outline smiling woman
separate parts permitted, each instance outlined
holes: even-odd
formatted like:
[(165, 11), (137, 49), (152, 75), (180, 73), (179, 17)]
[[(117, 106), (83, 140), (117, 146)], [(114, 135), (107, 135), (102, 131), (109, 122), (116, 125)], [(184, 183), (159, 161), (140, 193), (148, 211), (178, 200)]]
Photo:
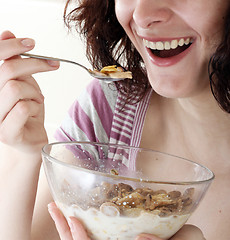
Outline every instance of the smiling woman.
[[(208, 67), (209, 61), (212, 55), (216, 56), (215, 59), (220, 59), (219, 52), (214, 53), (211, 47), (216, 50), (218, 41), (220, 45), (221, 32), (224, 24), (222, 17), (216, 14), (214, 5), (210, 8), (215, 11), (205, 16), (202, 9), (197, 5), (186, 7), (181, 6), (177, 9), (177, 4), (172, 4), (172, 9), (163, 6), (159, 8), (157, 5), (153, 5), (151, 12), (147, 2), (148, 14), (143, 14), (148, 22), (141, 22), (139, 25), (139, 12), (142, 19), (142, 9), (146, 8), (144, 4), (135, 8), (134, 15), (134, 21), (131, 21), (131, 28), (135, 28), (132, 34), (131, 29), (125, 27), (126, 20), (128, 24), (130, 13), (132, 10), (130, 0), (122, 1), (116, 0), (118, 20), (124, 9), (130, 9), (120, 18), (120, 22), (124, 29), (117, 23), (113, 3), (109, 1), (97, 1), (93, 4), (85, 0), (78, 10), (78, 7), (66, 17), (66, 23), (75, 22), (77, 30), (84, 35), (87, 32), (86, 38), (88, 42), (88, 56), (95, 68), (105, 65), (112, 61), (119, 65), (124, 59), (118, 54), (112, 51), (110, 46), (117, 45), (117, 49), (123, 50), (124, 45), (124, 52), (128, 57), (125, 67), (134, 73), (134, 80), (125, 82), (117, 83), (117, 87), (125, 93), (127, 93), (127, 99), (133, 99), (133, 92), (135, 92), (135, 100), (138, 95), (140, 100), (149, 89), (149, 82), (146, 77), (146, 68), (143, 68), (142, 59), (145, 61), (145, 66), (150, 68), (149, 75), (153, 70), (153, 77), (155, 71), (160, 72), (153, 66), (176, 67), (174, 65), (184, 59), (189, 59), (190, 54), (193, 59), (197, 58), (197, 61), (188, 60), (189, 62), (184, 69), (186, 69), (183, 79), (187, 76), (188, 71), (196, 72), (202, 79), (205, 74), (205, 81), (200, 79), (199, 84), (203, 81), (202, 85), (209, 84)], [(230, 112), (229, 91), (230, 82), (218, 78), (221, 67), (214, 63), (213, 68), (210, 68), (210, 76), (212, 76), (212, 83), (213, 91), (220, 105), (226, 112)], [(210, 17), (210, 27), (205, 22), (203, 30), (199, 25), (199, 16)], [(195, 82), (193, 77), (190, 84), (187, 80), (189, 91), (193, 94), (192, 86)], [(224, 16), (228, 9), (227, 2), (220, 9)], [(86, 18), (84, 25), (78, 25), (77, 21), (85, 19), (85, 16), (91, 16)], [(100, 11), (95, 12), (93, 15), (88, 12), (93, 9), (97, 9), (100, 4)], [(190, 29), (184, 24), (190, 20), (193, 25)], [(205, 29), (211, 29), (212, 33), (207, 37)], [(194, 43), (194, 51), (187, 56), (187, 55)], [(135, 50), (143, 47), (148, 49), (138, 52)], [(176, 25), (174, 22), (179, 22), (179, 17), (186, 18)], [(135, 37), (135, 41), (131, 42), (123, 30), (125, 30), (132, 41)], [(223, 40), (222, 45), (226, 46), (228, 40)], [(213, 22), (217, 23), (216, 28), (211, 27)], [(159, 16), (153, 13), (155, 10), (160, 12)], [(162, 78), (167, 74), (163, 68)], [(103, 36), (103, 40), (95, 41), (101, 36)], [(173, 14), (174, 11), (182, 11), (178, 14)], [(202, 66), (200, 73), (196, 70)], [(94, 47), (99, 51), (91, 51)], [(174, 75), (174, 70), (168, 74)], [(229, 21), (225, 17), (227, 26)], [(102, 52), (107, 53), (105, 58)], [(229, 62), (226, 58), (225, 65)], [(185, 17), (185, 9), (188, 13)], [(102, 34), (105, 32), (109, 33), (106, 35)], [(204, 9), (206, 4), (202, 4)], [(226, 35), (230, 31), (225, 31)], [(150, 85), (155, 83), (150, 81)], [(183, 86), (179, 83), (184, 91)], [(104, 22), (108, 22), (105, 26)], [(160, 27), (164, 24), (164, 28)], [(226, 30), (230, 27), (226, 26)], [(198, 46), (198, 38), (200, 43)], [(155, 63), (152, 66), (151, 62)], [(191, 65), (192, 61), (195, 64)], [(198, 28), (193, 30), (196, 26)], [(160, 21), (156, 18), (159, 17)]]

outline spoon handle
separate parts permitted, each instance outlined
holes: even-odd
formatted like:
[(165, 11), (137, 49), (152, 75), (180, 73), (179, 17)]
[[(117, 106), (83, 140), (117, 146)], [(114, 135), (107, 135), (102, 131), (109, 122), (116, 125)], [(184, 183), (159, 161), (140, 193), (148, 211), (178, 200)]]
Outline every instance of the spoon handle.
[(26, 53), (24, 53), (19, 55), (32, 58), (40, 59), (49, 60), (55, 61), (59, 61), (63, 62), (70, 63), (77, 65), (80, 67), (84, 68), (87, 71), (89, 71), (89, 69), (82, 65), (76, 62), (70, 60), (58, 58), (45, 56), (32, 54)]

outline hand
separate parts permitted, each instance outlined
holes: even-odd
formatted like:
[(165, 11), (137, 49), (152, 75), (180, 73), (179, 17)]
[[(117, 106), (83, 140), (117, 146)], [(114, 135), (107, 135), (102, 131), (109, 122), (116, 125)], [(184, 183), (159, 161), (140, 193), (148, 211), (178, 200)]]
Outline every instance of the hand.
[[(61, 240), (90, 240), (81, 222), (75, 218), (73, 217), (70, 218), (68, 223), (63, 215), (54, 202), (53, 202), (48, 205), (48, 209), (51, 216), (54, 221), (59, 234)], [(200, 229), (192, 225), (185, 225), (169, 240), (205, 240), (205, 239)], [(134, 240), (164, 240), (160, 238), (149, 234), (141, 234)]]
[(47, 136), (44, 127), (44, 98), (37, 83), (31, 75), (35, 73), (54, 70), (59, 67), (60, 63), (34, 59), (22, 59), (19, 54), (32, 50), (35, 44), (34, 40), (26, 38), (15, 38), (14, 34), (8, 31), (1, 33), (0, 40), (0, 60), (2, 60), (2, 64), (0, 66), (0, 141), (8, 145), (12, 146), (16, 149), (28, 153), (40, 153), (41, 148), (47, 141)]
[(48, 209), (51, 216), (54, 221), (61, 240), (90, 240), (90, 238), (88, 237), (86, 232), (81, 222), (77, 219), (73, 217), (70, 217), (67, 223), (66, 219), (58, 208), (54, 202), (53, 202), (48, 205)]
[[(200, 229), (193, 225), (187, 225), (189, 224), (185, 225), (169, 240), (205, 240), (203, 234)], [(162, 240), (161, 238), (153, 236), (154, 235), (146, 234), (141, 234), (134, 240)]]

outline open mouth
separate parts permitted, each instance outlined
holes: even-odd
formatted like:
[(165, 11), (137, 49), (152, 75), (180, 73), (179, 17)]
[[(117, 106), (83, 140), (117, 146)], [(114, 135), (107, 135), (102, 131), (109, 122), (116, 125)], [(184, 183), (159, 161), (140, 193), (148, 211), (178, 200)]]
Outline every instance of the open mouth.
[(191, 38), (187, 38), (187, 39), (182, 38), (180, 39), (175, 39), (171, 41), (162, 41), (152, 42), (145, 39), (143, 39), (143, 40), (145, 47), (149, 48), (153, 54), (154, 55), (161, 58), (169, 58), (178, 55), (183, 52), (191, 46), (192, 42), (193, 42)]

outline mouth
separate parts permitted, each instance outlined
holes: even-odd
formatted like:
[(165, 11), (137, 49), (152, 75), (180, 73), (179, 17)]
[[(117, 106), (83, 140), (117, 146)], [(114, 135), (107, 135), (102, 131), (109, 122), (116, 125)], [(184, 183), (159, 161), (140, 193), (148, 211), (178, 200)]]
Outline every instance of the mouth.
[(161, 58), (170, 58), (179, 55), (191, 46), (193, 42), (193, 39), (191, 38), (182, 38), (178, 39), (174, 39), (170, 41), (156, 41), (156, 42), (145, 40), (147, 39), (143, 39), (144, 46), (150, 50), (154, 56)]

